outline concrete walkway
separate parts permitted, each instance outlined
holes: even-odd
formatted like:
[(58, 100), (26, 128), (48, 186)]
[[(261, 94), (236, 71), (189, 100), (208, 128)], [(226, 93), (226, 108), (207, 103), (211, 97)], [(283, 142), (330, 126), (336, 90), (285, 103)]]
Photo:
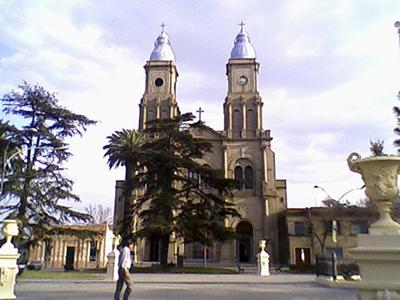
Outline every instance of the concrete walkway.
[[(356, 291), (351, 289), (339, 289), (326, 287), (315, 283), (313, 275), (298, 275), (279, 273), (266, 277), (262, 277), (252, 274), (207, 275), (201, 274), (133, 274), (134, 288), (131, 299), (193, 300), (204, 299), (210, 300), (215, 299), (222, 300), (226, 299), (235, 300), (281, 299), (302, 300), (331, 299), (340, 298), (341, 300), (356, 299)], [(101, 278), (94, 280), (64, 280), (60, 281), (48, 280), (20, 280), (16, 287), (17, 300), (39, 300), (62, 299), (69, 300), (86, 299), (109, 300), (113, 299), (115, 283)]]

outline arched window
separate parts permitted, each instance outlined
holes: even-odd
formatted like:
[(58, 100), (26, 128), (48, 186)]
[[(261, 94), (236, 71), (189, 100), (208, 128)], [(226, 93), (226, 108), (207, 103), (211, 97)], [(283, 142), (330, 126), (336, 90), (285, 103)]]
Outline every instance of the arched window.
[(204, 173), (201, 174), (200, 179), (201, 188), (211, 188), (208, 178), (207, 170), (212, 168), (208, 165), (206, 163), (203, 167)]
[[(243, 172), (241, 167), (240, 166), (236, 166), (234, 170), (234, 178), (237, 180), (242, 181), (243, 179)], [(239, 189), (240, 191), (242, 188), (242, 183)]]
[(255, 111), (252, 109), (248, 109), (247, 114), (247, 119), (246, 117), (247, 123), (247, 129), (250, 130), (255, 130), (256, 128), (257, 120)]
[(149, 109), (148, 112), (147, 117), (147, 121), (151, 121), (151, 120), (155, 119), (155, 115), (153, 110), (151, 109)]
[(188, 174), (188, 179), (192, 185), (197, 186), (199, 185), (199, 175), (198, 173), (193, 171), (189, 171)]
[(246, 166), (245, 168), (244, 181), (245, 189), (252, 189), (254, 188), (253, 171), (253, 170), (251, 166)]
[(242, 123), (242, 117), (240, 112), (239, 109), (235, 109), (233, 112), (233, 122), (232, 127), (233, 125), (233, 130), (241, 130), (243, 128)]
[(165, 108), (164, 107), (161, 111), (161, 118), (164, 119), (169, 118), (168, 110)]

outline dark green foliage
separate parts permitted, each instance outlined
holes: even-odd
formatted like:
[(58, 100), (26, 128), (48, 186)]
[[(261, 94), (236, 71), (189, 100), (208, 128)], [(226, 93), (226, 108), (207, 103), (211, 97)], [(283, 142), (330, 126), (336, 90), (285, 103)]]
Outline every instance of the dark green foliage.
[(239, 185), (234, 179), (226, 179), (220, 171), (204, 167), (196, 161), (212, 150), (211, 144), (199, 138), (195, 138), (190, 131), (203, 126), (201, 122), (193, 123), (194, 115), (187, 113), (172, 119), (160, 119), (149, 121), (143, 133), (147, 138), (136, 155), (136, 173), (129, 172), (135, 179), (134, 185), (142, 191), (134, 200), (133, 211), (138, 213), (141, 223), (140, 229), (136, 235), (140, 237), (156, 237), (160, 240), (161, 248), (161, 265), (167, 265), (168, 249), (170, 237), (173, 232), (179, 237), (184, 238), (185, 242), (199, 242), (205, 245), (211, 245), (216, 240), (223, 241), (233, 237), (233, 232), (224, 226), (224, 219), (228, 216), (239, 216), (233, 204), (227, 201), (233, 189)]
[[(193, 137), (190, 130), (203, 126), (201, 122), (192, 123), (194, 117), (190, 112), (171, 119), (159, 119), (148, 122), (147, 127), (143, 132), (151, 138), (142, 147), (147, 150), (143, 162), (147, 172), (143, 172), (142, 183), (147, 182), (150, 177), (153, 183), (146, 190), (143, 196), (137, 199), (136, 209), (140, 211), (139, 215), (142, 227), (138, 232), (138, 236), (159, 236), (161, 243), (161, 265), (167, 264), (169, 238), (173, 231), (179, 237), (183, 237), (186, 242), (199, 242), (205, 245), (212, 245), (213, 241), (218, 240), (222, 241), (231, 238), (233, 232), (224, 226), (224, 218), (228, 216), (239, 216), (238, 212), (234, 209), (234, 205), (225, 200), (231, 195), (231, 191), (238, 185), (234, 179), (225, 179), (221, 172), (204, 167), (196, 161), (212, 150), (212, 145), (202, 139)], [(203, 183), (207, 183), (207, 188), (202, 188)]]
[(12, 142), (12, 146), (19, 150), (20, 156), (15, 156), (12, 162), (13, 170), (7, 177), (7, 182), (0, 205), (0, 214), (6, 218), (14, 218), (20, 220), (20, 234), (17, 240), (18, 245), (26, 245), (31, 242), (33, 237), (40, 238), (48, 233), (52, 225), (61, 224), (72, 221), (86, 220), (88, 216), (73, 210), (69, 207), (60, 203), (68, 200), (79, 201), (79, 197), (71, 192), (73, 182), (62, 174), (63, 170), (62, 164), (72, 155), (68, 150), (66, 139), (83, 133), (88, 126), (96, 123), (83, 115), (75, 114), (67, 109), (60, 106), (55, 95), (47, 91), (42, 87), (24, 82), (17, 91), (12, 91), (2, 97), (3, 112), (11, 116), (16, 125), (12, 126), (2, 123), (2, 130), (6, 130), (6, 134)]

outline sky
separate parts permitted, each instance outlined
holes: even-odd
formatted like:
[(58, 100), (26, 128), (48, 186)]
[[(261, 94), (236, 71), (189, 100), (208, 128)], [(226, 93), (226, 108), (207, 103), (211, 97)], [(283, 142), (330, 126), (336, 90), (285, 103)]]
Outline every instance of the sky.
[[(106, 137), (116, 130), (138, 127), (138, 105), (144, 91), (145, 75), (143, 67), (150, 56), (155, 40), (160, 32), (160, 24), (164, 22), (174, 50), (179, 74), (177, 86), (177, 100), (182, 112), (193, 112), (201, 106), (204, 110), (202, 118), (208, 126), (218, 130), (223, 129), (223, 102), (227, 92), (226, 65), (242, 20), (256, 50), (257, 60), (260, 64), (259, 89), (263, 101), (264, 129), (271, 129), (272, 148), (276, 154), (277, 178), (287, 180), (288, 207), (301, 207), (318, 205), (328, 196), (320, 189), (314, 189), (315, 185), (321, 186), (332, 198), (339, 198), (348, 191), (362, 186), (360, 175), (352, 172), (347, 168), (346, 159), (351, 152), (358, 152), (363, 156), (369, 156), (369, 140), (384, 140), (386, 153), (397, 153), (392, 145), (396, 121), (391, 108), (400, 104), (396, 96), (400, 88), (399, 76), (400, 66), (399, 37), (393, 23), (400, 19), (400, 0), (335, 0), (236, 1), (232, 0), (176, 1), (82, 0), (32, 1), (0, 0), (0, 96), (14, 89), (24, 80), (41, 85), (51, 92), (56, 92), (61, 105), (100, 122), (82, 136), (70, 139), (70, 150), (74, 155), (65, 166), (67, 175), (75, 181), (74, 192), (80, 196), (82, 203), (72, 205), (79, 209), (95, 203), (113, 207), (115, 180), (123, 179), (123, 169), (109, 171), (102, 148), (107, 142)], [(364, 197), (363, 192), (355, 190), (342, 197), (354, 203)], [(0, 111), (0, 118), (9, 118)]]

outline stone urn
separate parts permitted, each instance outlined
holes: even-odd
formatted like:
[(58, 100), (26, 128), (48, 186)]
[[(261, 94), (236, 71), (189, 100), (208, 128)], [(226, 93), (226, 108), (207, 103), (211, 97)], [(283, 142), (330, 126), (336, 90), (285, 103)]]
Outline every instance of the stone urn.
[(6, 238), (6, 242), (3, 246), (2, 248), (10, 248), (14, 249), (14, 247), (11, 241), (13, 237), (18, 235), (19, 232), (17, 220), (16, 220), (7, 219), (2, 221), (3, 225), (2, 229), (2, 233)]
[(400, 299), (400, 225), (391, 218), (390, 213), (392, 203), (398, 194), (397, 182), (397, 178), (400, 167), (400, 157), (394, 156), (386, 156), (382, 155), (364, 158), (356, 153), (351, 153), (347, 160), (350, 169), (355, 172), (361, 174), (366, 187), (366, 195), (376, 203), (380, 215), (378, 221), (370, 225), (369, 230), (369, 234), (357, 234), (357, 247), (350, 249), (349, 252), (352, 258), (356, 261), (360, 268), (361, 281), (357, 282), (355, 286), (358, 290), (358, 300), (390, 300)]
[(369, 199), (373, 200), (376, 204), (379, 212), (379, 220), (369, 226), (369, 233), (373, 235), (392, 234), (400, 234), (400, 225), (391, 218), (390, 213), (393, 200), (395, 199), (399, 192), (397, 185), (397, 179), (400, 168), (400, 157), (396, 156), (376, 156), (363, 158), (357, 153), (351, 153), (347, 159), (348, 167), (354, 172), (361, 174), (363, 180), (366, 188), (365, 192)]

